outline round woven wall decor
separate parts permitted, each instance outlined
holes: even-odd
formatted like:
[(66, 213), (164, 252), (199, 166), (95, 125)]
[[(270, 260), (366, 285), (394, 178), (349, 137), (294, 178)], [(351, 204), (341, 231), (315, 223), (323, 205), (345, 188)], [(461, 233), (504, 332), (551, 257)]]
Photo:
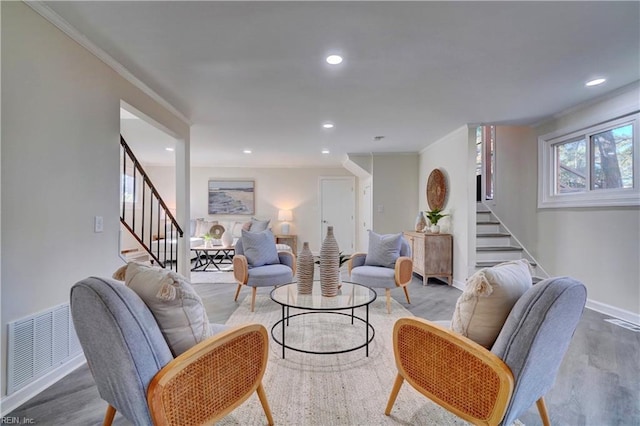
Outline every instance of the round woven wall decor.
[(444, 207), (446, 199), (447, 191), (446, 179), (443, 173), (438, 169), (434, 169), (431, 173), (428, 178), (426, 192), (426, 197), (430, 210), (439, 209), (441, 211)]
[(222, 235), (225, 231), (225, 229), (222, 225), (216, 224), (211, 227), (209, 233), (214, 239), (221, 239)]

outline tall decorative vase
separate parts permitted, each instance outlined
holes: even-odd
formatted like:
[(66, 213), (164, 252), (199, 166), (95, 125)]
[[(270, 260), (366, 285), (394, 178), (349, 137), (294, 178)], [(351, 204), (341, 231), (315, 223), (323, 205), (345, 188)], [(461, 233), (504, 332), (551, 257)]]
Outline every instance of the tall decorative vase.
[(426, 226), (427, 225), (425, 216), (424, 215), (423, 211), (419, 211), (419, 212), (416, 218), (415, 227), (415, 231), (418, 232), (422, 232)]
[(297, 278), (298, 294), (308, 294), (312, 293), (314, 273), (314, 258), (312, 252), (310, 251), (308, 242), (304, 242), (302, 250), (297, 258)]
[(228, 247), (232, 246), (233, 242), (233, 236), (231, 232), (227, 230), (224, 230), (226, 231), (222, 234), (221, 239), (222, 244), (224, 247)]
[(321, 291), (322, 295), (331, 297), (337, 295), (340, 283), (339, 274), (339, 248), (333, 232), (333, 226), (328, 226), (327, 233), (322, 245), (320, 255), (320, 271)]

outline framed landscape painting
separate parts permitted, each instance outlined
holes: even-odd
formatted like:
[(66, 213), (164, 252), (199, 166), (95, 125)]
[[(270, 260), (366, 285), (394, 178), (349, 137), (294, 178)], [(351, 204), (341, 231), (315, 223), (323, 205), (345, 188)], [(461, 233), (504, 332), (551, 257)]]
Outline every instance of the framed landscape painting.
[(212, 215), (253, 215), (255, 211), (254, 181), (250, 180), (233, 180), (213, 179), (208, 181), (208, 213)]

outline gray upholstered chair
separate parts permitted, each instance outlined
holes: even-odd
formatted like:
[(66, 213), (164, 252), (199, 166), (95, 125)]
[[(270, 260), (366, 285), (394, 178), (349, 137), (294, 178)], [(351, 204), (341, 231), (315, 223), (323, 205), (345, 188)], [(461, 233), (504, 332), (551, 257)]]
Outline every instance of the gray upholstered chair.
[[(258, 287), (273, 287), (284, 284), (291, 283), (295, 275), (296, 265), (296, 261), (295, 254), (289, 251), (277, 251), (277, 258), (279, 263), (268, 264), (260, 266), (251, 266), (247, 258), (243, 244), (243, 238), (240, 238), (235, 245), (235, 254), (233, 260), (233, 267), (234, 277), (238, 285), (233, 301), (237, 301), (240, 292), (243, 285), (252, 287), (251, 312), (253, 312), (255, 307), (255, 300)], [(274, 251), (276, 246), (274, 239), (273, 243)]]
[[(209, 424), (223, 417), (247, 399), (253, 392), (257, 392), (269, 423), (274, 424), (261, 382), (268, 360), (268, 333), (260, 323), (228, 328), (191, 348), (174, 359), (170, 350), (151, 311), (134, 291), (119, 282), (92, 277), (76, 283), (71, 290), (71, 308), (74, 326), (100, 395), (109, 405), (103, 422), (110, 426), (117, 410), (134, 425), (162, 425)], [(188, 387), (194, 388), (194, 392), (183, 392)]]
[(425, 396), (462, 418), (475, 424), (510, 425), (536, 402), (543, 424), (550, 425), (544, 397), (553, 385), (559, 368), (582, 314), (586, 300), (586, 287), (581, 283), (569, 277), (558, 277), (542, 281), (532, 287), (516, 302), (490, 351), (463, 336), (432, 322), (415, 318), (403, 318), (396, 322), (393, 333), (395, 358), (398, 372), (385, 412), (389, 416), (404, 379)]
[(399, 255), (401, 256), (395, 261), (394, 267), (374, 266), (370, 266), (365, 264), (367, 253), (354, 253), (348, 263), (348, 268), (351, 282), (363, 285), (372, 288), (385, 288), (387, 309), (389, 314), (391, 310), (391, 289), (398, 287), (402, 287), (404, 291), (407, 302), (410, 303), (408, 291), (406, 286), (411, 282), (413, 266), (411, 255), (411, 248), (408, 242), (402, 237)]

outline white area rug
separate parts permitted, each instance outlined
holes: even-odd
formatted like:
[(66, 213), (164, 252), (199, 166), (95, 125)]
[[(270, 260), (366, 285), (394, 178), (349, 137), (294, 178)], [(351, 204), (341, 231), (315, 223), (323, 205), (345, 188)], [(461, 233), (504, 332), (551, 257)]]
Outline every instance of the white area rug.
[[(353, 352), (333, 355), (307, 354), (286, 350), (286, 358), (282, 359), (282, 348), (271, 339), (269, 364), (263, 382), (276, 425), (464, 425), (468, 424), (426, 399), (406, 383), (402, 386), (390, 417), (384, 416), (384, 410), (397, 373), (392, 348), (392, 326), (398, 318), (413, 315), (393, 300), (391, 315), (386, 313), (385, 301), (382, 297), (371, 305), (370, 320), (375, 329), (375, 337), (369, 347), (369, 357), (365, 356), (364, 348)], [(334, 315), (306, 315), (292, 320), (286, 334), (287, 343), (292, 344), (295, 338), (304, 338), (304, 345), (323, 345), (327, 348), (337, 344), (343, 348), (353, 344), (354, 340), (364, 343), (364, 324), (354, 331), (346, 317)], [(264, 324), (270, 334), (272, 325), (280, 318), (281, 308), (266, 296), (258, 296), (254, 313), (250, 313), (248, 296), (227, 322), (230, 326), (255, 321)], [(255, 393), (242, 405), (221, 421), (220, 425), (253, 425), (266, 424), (266, 418)], [(364, 316), (364, 309), (358, 315)]]

